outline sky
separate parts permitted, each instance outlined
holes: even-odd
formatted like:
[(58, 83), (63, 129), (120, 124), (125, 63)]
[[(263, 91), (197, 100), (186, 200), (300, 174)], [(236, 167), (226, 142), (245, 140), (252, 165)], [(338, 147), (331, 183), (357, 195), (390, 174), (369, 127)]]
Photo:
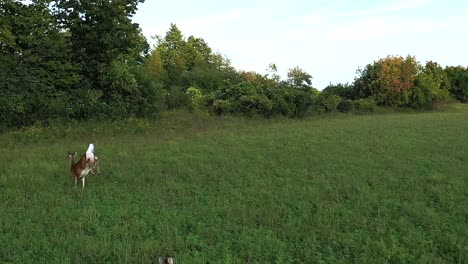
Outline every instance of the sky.
[(222, 54), (231, 60), (232, 65), (238, 70), (253, 71), (264, 74), (270, 63), (276, 64), (279, 74), (284, 78), (288, 69), (298, 66), (313, 76), (313, 86), (321, 90), (331, 83), (352, 83), (356, 75), (357, 69), (389, 55), (414, 56), (423, 64), (430, 60), (437, 62), (443, 66), (468, 66), (468, 1), (448, 0), (383, 0), (379, 1), (361, 0), (241, 0), (231, 1), (209, 0), (189, 1), (185, 0), (171, 1), (146, 0), (139, 8), (133, 19), (140, 27), (151, 44), (153, 35), (164, 36), (173, 22), (177, 25), (185, 37), (193, 36), (203, 38), (213, 50)]

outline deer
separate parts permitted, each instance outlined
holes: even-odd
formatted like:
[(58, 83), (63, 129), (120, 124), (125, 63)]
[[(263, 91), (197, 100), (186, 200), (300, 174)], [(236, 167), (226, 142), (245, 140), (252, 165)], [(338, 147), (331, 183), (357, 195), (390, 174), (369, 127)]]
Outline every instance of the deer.
[(96, 169), (98, 173), (100, 173), (99, 166), (99, 161), (96, 155), (94, 155), (94, 144), (91, 143), (88, 148), (87, 152), (81, 156), (81, 157), (75, 164), (75, 157), (77, 156), (77, 152), (73, 153), (68, 152), (68, 157), (67, 157), (70, 161), (70, 170), (72, 178), (76, 185), (80, 178), (82, 181), (82, 188), (85, 188), (85, 181), (86, 177), (90, 172), (94, 175), (94, 169)]

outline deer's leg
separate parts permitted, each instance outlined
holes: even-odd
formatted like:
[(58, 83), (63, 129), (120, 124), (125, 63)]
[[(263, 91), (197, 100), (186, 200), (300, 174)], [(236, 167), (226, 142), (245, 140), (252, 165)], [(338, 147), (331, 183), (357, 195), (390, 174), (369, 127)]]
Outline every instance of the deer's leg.
[(85, 178), (87, 177), (83, 177), (82, 180), (82, 187), (84, 190), (85, 186)]
[(95, 166), (97, 170), (97, 173), (100, 174), (100, 170), (99, 161), (96, 156), (96, 165)]

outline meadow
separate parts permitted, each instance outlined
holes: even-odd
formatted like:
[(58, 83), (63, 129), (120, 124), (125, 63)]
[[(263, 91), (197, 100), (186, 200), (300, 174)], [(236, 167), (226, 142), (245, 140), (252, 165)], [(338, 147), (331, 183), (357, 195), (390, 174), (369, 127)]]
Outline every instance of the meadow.
[[(311, 117), (298, 120), (281, 118), (268, 119), (216, 118), (177, 113), (167, 113), (153, 121), (134, 119), (116, 122), (73, 122), (67, 125), (53, 124), (48, 127), (36, 126), (0, 134), (0, 263), (155, 263), (159, 256), (172, 256), (177, 263), (468, 263), (468, 108), (450, 111), (425, 113), (401, 113), (366, 115), (335, 115), (323, 117)], [(77, 151), (82, 154), (91, 142), (96, 145), (96, 152), (101, 160), (101, 175), (88, 175), (85, 190), (71, 182), (66, 151)]]

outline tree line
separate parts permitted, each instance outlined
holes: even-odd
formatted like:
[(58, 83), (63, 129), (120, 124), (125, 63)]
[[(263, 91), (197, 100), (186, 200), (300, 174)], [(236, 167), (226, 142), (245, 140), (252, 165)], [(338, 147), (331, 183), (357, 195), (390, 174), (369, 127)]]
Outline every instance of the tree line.
[(214, 115), (271, 116), (280, 115), (296, 118), (310, 113), (375, 111), (378, 107), (428, 109), (439, 103), (454, 100), (468, 102), (468, 68), (461, 66), (449, 66), (444, 68), (437, 63), (430, 61), (423, 66), (413, 57), (390, 56), (379, 59), (357, 70), (357, 76), (352, 83), (328, 85), (322, 92), (312, 87), (312, 75), (297, 67), (289, 69), (286, 80), (279, 77), (275, 63), (268, 66), (268, 75), (234, 69), (227, 57), (213, 51), (203, 39), (195, 36), (184, 37), (177, 25), (171, 24), (165, 36), (157, 36), (155, 46), (151, 48), (138, 25), (131, 20), (142, 0), (62, 0), (56, 1), (42, 0), (26, 1), (3, 0), (0, 4), (0, 119), (1, 127), (19, 127), (52, 120), (124, 118), (133, 116), (152, 117), (165, 110), (183, 108), (193, 111), (203, 111)]

